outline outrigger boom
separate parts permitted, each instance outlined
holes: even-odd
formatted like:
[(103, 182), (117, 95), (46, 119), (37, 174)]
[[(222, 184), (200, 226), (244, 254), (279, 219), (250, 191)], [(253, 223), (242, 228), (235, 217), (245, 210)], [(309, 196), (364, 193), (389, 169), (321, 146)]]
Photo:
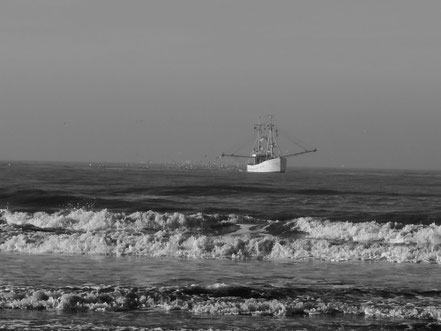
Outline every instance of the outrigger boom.
[(311, 150), (306, 150), (301, 152), (295, 153), (284, 155), (281, 156), (283, 157), (288, 157), (295, 156), (308, 153), (316, 152), (318, 150), (315, 148)]
[[(311, 150), (307, 150), (300, 152), (290, 154), (282, 155), (280, 156), (282, 157), (290, 157), (305, 154), (315, 152), (318, 150), (315, 148)], [(222, 152), (221, 157), (229, 157), (246, 158), (250, 158), (250, 155), (245, 155), (229, 154), (223, 153)]]
[(230, 154), (222, 153), (221, 156), (224, 157), (231, 157), (246, 158), (250, 158), (250, 156), (248, 155), (242, 155)]

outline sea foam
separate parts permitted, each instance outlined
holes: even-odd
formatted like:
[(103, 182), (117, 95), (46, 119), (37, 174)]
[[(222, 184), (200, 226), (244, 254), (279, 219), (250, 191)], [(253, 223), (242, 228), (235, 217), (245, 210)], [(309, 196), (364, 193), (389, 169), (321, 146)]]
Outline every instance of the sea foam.
[(441, 322), (441, 312), (439, 298), (426, 298), (421, 292), (403, 296), (399, 293), (389, 292), (390, 299), (383, 298), (384, 289), (361, 292), (356, 289), (348, 289), (343, 298), (340, 291), (326, 288), (306, 291), (296, 289), (240, 287), (224, 284), (220, 286), (202, 286), (198, 285), (136, 288), (113, 286), (106, 286), (41, 289), (29, 287), (0, 287), (0, 309), (57, 310), (68, 312), (91, 311), (103, 312), (154, 309), (161, 309), (167, 311), (183, 311), (196, 314), (213, 315), (249, 315), (287, 317), (315, 315), (327, 315), (348, 314), (358, 316), (421, 320)]
[(314, 218), (299, 218), (283, 222), (275, 220), (261, 220), (236, 215), (202, 214), (162, 213), (151, 211), (128, 214), (111, 212), (107, 210), (93, 211), (81, 209), (66, 210), (50, 214), (43, 212), (33, 213), (13, 212), (3, 209), (0, 213), (0, 251), (34, 254), (47, 254), (132, 255), (154, 257), (160, 257), (258, 259), (291, 259), (295, 260), (314, 259), (330, 261), (383, 260), (394, 262), (418, 262), (441, 263), (441, 226), (433, 224), (429, 225), (410, 224), (367, 222), (337, 222)]

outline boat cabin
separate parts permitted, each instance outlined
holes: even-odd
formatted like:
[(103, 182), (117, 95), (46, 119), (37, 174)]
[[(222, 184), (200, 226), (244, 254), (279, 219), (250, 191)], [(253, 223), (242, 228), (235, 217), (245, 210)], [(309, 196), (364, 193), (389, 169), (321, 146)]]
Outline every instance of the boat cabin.
[(249, 160), (248, 164), (250, 165), (254, 165), (259, 164), (267, 160), (271, 159), (272, 158), (268, 155), (266, 154), (252, 154)]

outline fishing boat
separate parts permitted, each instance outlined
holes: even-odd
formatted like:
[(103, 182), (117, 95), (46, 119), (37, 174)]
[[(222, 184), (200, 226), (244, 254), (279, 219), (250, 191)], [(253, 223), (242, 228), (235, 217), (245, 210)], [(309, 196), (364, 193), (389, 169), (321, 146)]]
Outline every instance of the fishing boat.
[(263, 124), (260, 119), (258, 123), (254, 125), (255, 136), (256, 136), (251, 155), (242, 155), (221, 153), (224, 156), (242, 158), (248, 158), (247, 172), (284, 173), (287, 167), (287, 158), (290, 157), (318, 151), (315, 149), (311, 149), (303, 148), (303, 151), (290, 154), (282, 155), (280, 148), (277, 141), (278, 131), (273, 121), (274, 115), (266, 115), (267, 121)]

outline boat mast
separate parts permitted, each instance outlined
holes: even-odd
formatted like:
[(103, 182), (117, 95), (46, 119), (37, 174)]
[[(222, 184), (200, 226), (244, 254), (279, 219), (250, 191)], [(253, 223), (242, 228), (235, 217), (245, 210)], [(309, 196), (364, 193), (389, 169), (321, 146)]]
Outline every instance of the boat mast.
[(256, 147), (254, 151), (256, 155), (262, 151), (262, 129), (264, 125), (262, 124), (261, 123), (260, 117), (259, 116), (259, 121), (258, 123), (254, 125), (254, 129), (256, 132)]
[(273, 122), (274, 115), (268, 115), (269, 120), (269, 124), (267, 124), (268, 137), (267, 138), (268, 142), (267, 147), (267, 152), (271, 158), (278, 156), (275, 151), (278, 147), (276, 139), (278, 133), (274, 123)]
[(273, 115), (268, 115), (269, 119), (268, 130), (268, 146), (267, 150), (269, 150), (269, 156), (272, 157), (274, 156), (274, 144), (273, 129), (274, 125), (272, 122)]

